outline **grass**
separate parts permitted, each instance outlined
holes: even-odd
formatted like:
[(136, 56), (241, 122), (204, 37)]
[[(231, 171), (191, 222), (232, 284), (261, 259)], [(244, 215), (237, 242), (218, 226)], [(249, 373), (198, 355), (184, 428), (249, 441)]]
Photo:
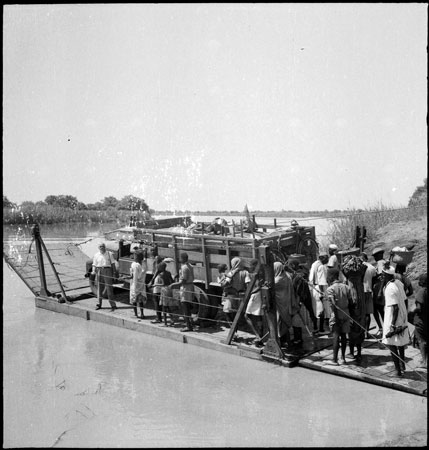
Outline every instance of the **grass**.
[(80, 210), (68, 208), (56, 207), (48, 205), (36, 205), (31, 207), (3, 208), (3, 225), (20, 224), (31, 224), (35, 223), (44, 224), (73, 223), (97, 223), (119, 221), (125, 224), (129, 221), (131, 212), (127, 210), (118, 210), (114, 208), (108, 208), (105, 210)]
[(427, 206), (423, 205), (406, 208), (390, 207), (380, 203), (374, 206), (368, 207), (363, 210), (353, 208), (348, 210), (346, 215), (336, 218), (330, 219), (330, 224), (327, 233), (328, 241), (336, 244), (341, 248), (346, 249), (354, 246), (355, 235), (357, 226), (365, 227), (367, 232), (366, 242), (371, 242), (375, 237), (378, 230), (390, 223), (394, 223), (411, 220), (419, 219), (427, 215)]

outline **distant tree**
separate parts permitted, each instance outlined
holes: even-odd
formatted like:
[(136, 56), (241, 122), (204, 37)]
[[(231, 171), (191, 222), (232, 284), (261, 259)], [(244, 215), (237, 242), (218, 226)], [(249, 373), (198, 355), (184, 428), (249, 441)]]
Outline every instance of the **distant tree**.
[(66, 208), (75, 209), (78, 203), (78, 201), (76, 197), (69, 195), (60, 195), (56, 196), (54, 195), (50, 195), (46, 197), (45, 202), (49, 205), (57, 207), (61, 207)]
[(16, 208), (17, 205), (9, 200), (7, 197), (3, 195), (3, 208)]
[(77, 209), (81, 210), (85, 210), (89, 209), (85, 203), (79, 201), (77, 205)]
[(33, 208), (35, 207), (35, 203), (32, 201), (23, 201), (20, 205), (21, 208)]
[(115, 208), (118, 206), (119, 200), (117, 199), (113, 196), (109, 196), (104, 198), (103, 203), (105, 208), (111, 207)]
[(78, 203), (78, 199), (76, 197), (69, 195), (60, 195), (58, 199), (58, 206), (66, 208), (75, 209)]
[(45, 198), (45, 203), (47, 203), (47, 204), (52, 206), (55, 205), (55, 204), (57, 200), (57, 196), (53, 195), (50, 195)]
[(117, 206), (117, 208), (121, 210), (142, 211), (149, 211), (149, 207), (146, 203), (144, 199), (139, 198), (132, 195), (127, 195), (120, 200)]

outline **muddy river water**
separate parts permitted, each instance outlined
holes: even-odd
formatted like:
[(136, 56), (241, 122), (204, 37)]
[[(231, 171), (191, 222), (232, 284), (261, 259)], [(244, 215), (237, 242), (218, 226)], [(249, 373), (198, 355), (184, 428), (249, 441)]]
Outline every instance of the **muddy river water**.
[(16, 274), (3, 264), (3, 447), (228, 447), (373, 446), (405, 436), (426, 432), (427, 402), (425, 398), (377, 386), (297, 367), (292, 369), (191, 346), (152, 336), (35, 308), (32, 294)]

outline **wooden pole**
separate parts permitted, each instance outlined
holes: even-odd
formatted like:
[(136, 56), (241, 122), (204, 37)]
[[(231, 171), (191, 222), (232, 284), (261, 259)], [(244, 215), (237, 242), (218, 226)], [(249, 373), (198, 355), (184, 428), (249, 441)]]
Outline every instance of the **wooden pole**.
[(32, 234), (35, 241), (38, 264), (39, 270), (40, 280), (41, 284), (40, 295), (48, 297), (49, 295), (47, 288), (45, 270), (44, 265), (42, 249), (41, 244), (39, 224), (34, 224), (32, 228)]
[(204, 235), (202, 235), (201, 238), (201, 242), (203, 258), (203, 262), (205, 274), (205, 286), (208, 291), (210, 280), (210, 275), (211, 275), (208, 255), (207, 254)]
[(268, 284), (268, 288), (264, 287), (262, 290), (263, 305), (265, 305), (265, 317), (267, 321), (269, 333), (269, 337), (265, 345), (263, 353), (281, 358), (285, 357), (279, 343), (277, 317), (277, 312), (275, 300), (275, 291), (274, 268), (273, 269), (274, 260), (270, 248), (265, 246), (264, 251), (260, 252), (262, 253), (261, 257), (264, 263), (264, 267), (265, 279)]
[(360, 247), (360, 240), (361, 242), (360, 235), (361, 237), (360, 227), (358, 226), (356, 226), (355, 237), (355, 247), (361, 248)]
[[(247, 287), (244, 298), (240, 303), (237, 311), (235, 315), (234, 320), (229, 331), (225, 344), (230, 345), (237, 328), (239, 320), (242, 314), (246, 307), (255, 283), (257, 277), (253, 277), (253, 278)], [(255, 270), (259, 271), (259, 262)]]
[[(268, 283), (269, 287), (262, 287), (261, 291), (265, 308), (265, 317), (267, 321), (269, 332), (269, 336), (264, 348), (263, 353), (270, 356), (272, 355), (282, 359), (284, 355), (279, 343), (277, 327), (277, 313), (275, 304), (274, 281), (274, 273), (273, 264), (274, 260), (269, 247), (261, 245), (259, 248), (259, 255), (258, 264), (255, 270), (258, 274), (261, 265), (263, 266), (265, 279)], [(235, 316), (227, 337), (225, 344), (230, 345), (237, 328), (239, 319), (246, 307), (255, 283), (257, 277), (253, 277), (246, 290), (245, 297), (240, 303), (238, 310)]]
[(39, 236), (40, 242), (45, 252), (49, 262), (51, 266), (55, 277), (58, 283), (64, 299), (68, 304), (68, 300), (63, 286), (55, 267), (50, 256), (46, 247), (42, 239), (39, 234)]
[(365, 243), (366, 241), (366, 237), (367, 231), (365, 226), (363, 226), (362, 229), (361, 244), (360, 249), (361, 247), (361, 252), (365, 251), (364, 250)]

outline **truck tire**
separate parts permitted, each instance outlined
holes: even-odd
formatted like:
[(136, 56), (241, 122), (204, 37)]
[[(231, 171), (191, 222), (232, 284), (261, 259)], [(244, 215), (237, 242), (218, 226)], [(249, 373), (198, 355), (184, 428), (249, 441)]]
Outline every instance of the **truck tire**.
[(207, 322), (207, 325), (214, 325), (214, 320), (216, 316), (218, 311), (217, 298), (205, 291), (205, 289), (200, 285), (194, 285), (195, 293), (194, 297), (196, 302), (198, 302), (198, 319)]

